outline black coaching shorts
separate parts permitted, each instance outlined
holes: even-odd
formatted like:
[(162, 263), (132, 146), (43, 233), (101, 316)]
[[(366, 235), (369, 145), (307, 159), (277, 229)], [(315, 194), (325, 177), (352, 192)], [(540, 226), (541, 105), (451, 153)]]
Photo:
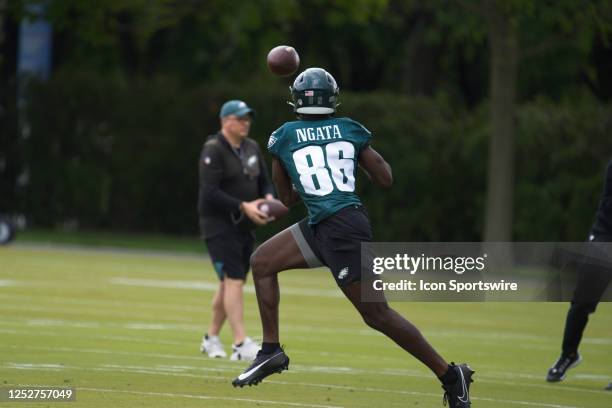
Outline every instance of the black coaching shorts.
[(250, 232), (243, 232), (236, 229), (231, 229), (222, 233), (206, 239), (206, 244), (215, 270), (220, 280), (223, 280), (225, 276), (234, 279), (245, 280), (250, 267), (250, 258), (254, 249), (254, 235)]
[(361, 280), (361, 242), (370, 242), (372, 238), (372, 232), (369, 219), (363, 207), (352, 205), (341, 210), (312, 227), (306, 218), (290, 227), (291, 232), (299, 247), (309, 267), (326, 266), (330, 269), (338, 286), (344, 287)]

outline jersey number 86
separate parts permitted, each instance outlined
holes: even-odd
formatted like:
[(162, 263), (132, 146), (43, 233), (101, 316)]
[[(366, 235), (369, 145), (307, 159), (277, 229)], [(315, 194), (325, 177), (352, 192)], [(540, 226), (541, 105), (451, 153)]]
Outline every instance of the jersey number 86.
[(298, 150), (293, 153), (293, 158), (297, 171), (300, 176), (300, 181), (305, 193), (319, 196), (323, 196), (329, 194), (334, 190), (334, 185), (339, 191), (346, 192), (352, 192), (355, 188), (354, 168), (355, 150), (353, 144), (343, 141), (339, 141), (327, 144), (323, 147), (314, 145), (308, 146)]

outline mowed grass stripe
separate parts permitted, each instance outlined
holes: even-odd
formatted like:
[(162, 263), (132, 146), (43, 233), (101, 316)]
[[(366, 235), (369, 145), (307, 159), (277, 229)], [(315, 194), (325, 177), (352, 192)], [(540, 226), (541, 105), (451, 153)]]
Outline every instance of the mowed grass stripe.
[[(369, 330), (348, 303), (340, 297), (283, 295), (281, 303), (281, 332), (292, 360), (290, 374), (270, 377), (270, 382), (252, 389), (234, 390), (228, 382), (245, 365), (205, 359), (196, 350), (209, 316), (210, 291), (172, 288), (118, 285), (111, 282), (114, 278), (151, 280), (170, 283), (178, 281), (214, 282), (214, 273), (206, 259), (90, 251), (83, 254), (78, 250), (14, 251), (15, 247), (0, 248), (0, 280), (16, 283), (0, 287), (0, 345), (15, 346), (9, 350), (0, 347), (0, 376), (15, 383), (26, 384), (28, 380), (62, 385), (66, 379), (82, 387), (160, 392), (195, 395), (200, 394), (325, 404), (352, 407), (402, 406), (441, 407), (441, 390), (429, 371), (380, 335)], [(395, 307), (412, 320), (445, 355), (470, 362), (477, 372), (473, 394), (480, 407), (553, 406), (599, 408), (610, 407), (610, 394), (601, 390), (612, 362), (609, 352), (612, 322), (610, 304), (602, 304), (590, 321), (582, 350), (586, 360), (563, 384), (549, 385), (543, 381), (544, 372), (558, 354), (559, 338), (568, 304), (477, 304), (395, 303)], [(337, 292), (328, 273), (298, 270), (281, 273), (281, 286)], [(88, 395), (77, 406), (166, 406), (177, 404), (129, 394), (120, 396)], [(247, 328), (256, 338), (260, 332), (255, 298), (246, 294)], [(47, 372), (6, 367), (5, 362), (24, 364), (48, 364)], [(206, 407), (245, 406), (246, 402), (208, 400)], [(181, 399), (180, 406), (201, 406), (202, 402)], [(56, 369), (51, 365), (60, 363), (81, 369)], [(101, 350), (121, 354), (85, 353), (81, 350)], [(225, 328), (222, 338), (228, 345), (231, 337)], [(50, 267), (44, 268), (47, 257), (54, 260)], [(368, 387), (389, 392), (363, 391)], [(24, 258), (37, 258), (35, 263), (25, 262)], [(148, 373), (133, 373), (125, 370), (140, 370)], [(180, 369), (175, 366), (200, 367)]]
[[(289, 374), (297, 374), (304, 375), (321, 373), (331, 376), (361, 376), (369, 378), (376, 377), (386, 377), (418, 378), (428, 380), (432, 378), (431, 374), (422, 370), (390, 369), (377, 369), (369, 368), (317, 365), (315, 361), (313, 364), (304, 364), (296, 363), (292, 364)], [(72, 355), (89, 354), (119, 356), (123, 359), (138, 359), (144, 357), (150, 360), (170, 361), (203, 361), (199, 357), (158, 353), (114, 351), (105, 349), (85, 348), (80, 349), (65, 347), (35, 347), (21, 346), (19, 350), (34, 351), (46, 351), (51, 353)], [(609, 395), (606, 391), (566, 387), (560, 388), (555, 385), (534, 383), (533, 381), (516, 381), (527, 379), (519, 373), (506, 372), (500, 373), (485, 373), (479, 377), (479, 381), (494, 384), (519, 386), (524, 387), (540, 388), (562, 392), (575, 392), (579, 391), (604, 395)], [(163, 367), (165, 371), (169, 367), (179, 367), (183, 369), (226, 372), (235, 376), (244, 367), (244, 363), (236, 362), (229, 364), (216, 362), (219, 360), (209, 360), (204, 367), (186, 366), (183, 362), (179, 365), (158, 364), (157, 367)], [(9, 363), (8, 368), (12, 368), (11, 364), (17, 368), (28, 369), (31, 363), (23, 363), (23, 367), (18, 367), (19, 363)], [(145, 367), (139, 366), (139, 368), (152, 370), (152, 366)], [(9, 346), (5, 347), (0, 348), (18, 348)], [(70, 361), (64, 357), (62, 361)], [(591, 378), (590, 382), (597, 381)]]
[[(271, 384), (314, 388), (348, 390), (357, 394), (365, 393), (396, 394), (431, 398), (436, 399), (440, 396), (435, 393), (430, 393), (369, 387), (363, 387), (356, 389), (353, 387), (341, 385), (295, 382), (272, 380), (266, 380), (266, 384)], [(230, 382), (230, 377), (223, 378), (204, 374), (189, 374), (177, 372), (174, 370), (162, 370), (146, 367), (136, 367), (122, 366), (87, 368), (70, 366), (72, 367), (65, 367), (69, 369), (113, 372), (156, 375), (178, 377), (199, 378), (205, 378), (217, 382)], [(495, 403), (505, 403), (525, 406), (563, 408), (580, 408), (573, 406), (563, 405), (520, 400), (501, 400), (492, 398), (480, 397), (473, 397), (473, 401), (483, 401)], [(53, 371), (58, 371), (57, 367), (24, 367), (24, 369), (30, 370)], [(575, 388), (573, 388), (567, 391), (585, 391)]]

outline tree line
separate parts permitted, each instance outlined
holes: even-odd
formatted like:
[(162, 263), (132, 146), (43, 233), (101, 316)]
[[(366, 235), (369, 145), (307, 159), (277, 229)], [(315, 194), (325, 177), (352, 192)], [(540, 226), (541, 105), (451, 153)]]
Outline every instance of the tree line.
[[(455, 124), (474, 122), (473, 128), (481, 129), (484, 149), (477, 162), (465, 163), (476, 178), (469, 182), (479, 193), (472, 196), (464, 190), (465, 199), (480, 197), (466, 212), (474, 215), (467, 228), (474, 239), (503, 240), (517, 238), (523, 209), (517, 206), (525, 180), (521, 180), (524, 163), (530, 156), (521, 156), (521, 112), (534, 105), (577, 115), (593, 109), (605, 129), (607, 103), (612, 95), (609, 71), (612, 61), (612, 48), (609, 37), (612, 18), (612, 5), (608, 1), (462, 0), (362, 0), (312, 1), (257, 0), (235, 5), (223, 1), (117, 0), (83, 2), (76, 0), (49, 0), (46, 17), (54, 26), (54, 79), (31, 90), (31, 121), (49, 129), (34, 112), (50, 87), (61, 93), (74, 91), (72, 103), (87, 106), (95, 91), (108, 86), (120, 93), (133, 88), (128, 105), (117, 102), (126, 110), (120, 124), (107, 118), (89, 127), (112, 128), (126, 139), (118, 143), (114, 135), (106, 136), (106, 148), (118, 149), (117, 145), (128, 144), (137, 150), (118, 154), (144, 154), (144, 163), (156, 161), (155, 142), (159, 128), (148, 131), (150, 102), (138, 99), (138, 92), (161, 94), (184, 101), (190, 90), (224, 88), (227, 96), (248, 99), (253, 84), (259, 84), (261, 94), (271, 96), (259, 109), (264, 111), (277, 100), (271, 97), (290, 82), (272, 77), (265, 68), (265, 54), (274, 44), (289, 43), (299, 50), (304, 66), (323, 66), (335, 75), (347, 100), (385, 101), (375, 105), (379, 115), (364, 114), (368, 127), (385, 129), (386, 122), (398, 123), (409, 115), (396, 107), (401, 101), (428, 101), (437, 111), (452, 110)], [(35, 1), (0, 2), (0, 29), (2, 131), (0, 148), (6, 164), (0, 170), (3, 181), (0, 201), (5, 208), (19, 199), (19, 206), (32, 205), (14, 181), (28, 168), (34, 185), (34, 164), (26, 160), (34, 146), (19, 137), (16, 102), (15, 53), (19, 20), (29, 18), (27, 4)], [(48, 120), (71, 129), (94, 119), (62, 105), (46, 105)], [(206, 131), (194, 121), (184, 125), (171, 121), (157, 124), (179, 139), (190, 125), (200, 138)], [(434, 156), (454, 145), (459, 158), (470, 145), (450, 142), (461, 138), (457, 135), (450, 139), (437, 139), (441, 145), (428, 151)], [(60, 169), (83, 190), (92, 188), (73, 166)], [(151, 149), (138, 150), (135, 134), (149, 134)], [(406, 126), (401, 124), (379, 138), (380, 142), (403, 140), (395, 132)], [(166, 118), (175, 107), (160, 102), (153, 114)], [(206, 92), (197, 99), (198, 106), (213, 106), (213, 93)], [(91, 88), (78, 93), (72, 84), (80, 76)], [(156, 183), (150, 172), (140, 171), (141, 184), (152, 185)], [(552, 144), (545, 149), (550, 154), (565, 150), (565, 146)], [(215, 107), (198, 113), (216, 117)], [(442, 126), (433, 120), (426, 124), (434, 131)], [(593, 134), (574, 135), (590, 142)], [(445, 209), (447, 197), (434, 204)], [(258, 121), (261, 126), (275, 126), (274, 122)], [(405, 153), (409, 155), (421, 156), (419, 149)], [(596, 174), (597, 162), (588, 174)], [(543, 121), (541, 132), (548, 134)]]

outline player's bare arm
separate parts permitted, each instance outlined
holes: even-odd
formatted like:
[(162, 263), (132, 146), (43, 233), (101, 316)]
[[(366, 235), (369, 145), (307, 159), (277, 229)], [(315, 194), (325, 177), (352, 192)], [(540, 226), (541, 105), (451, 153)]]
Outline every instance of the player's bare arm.
[(371, 147), (369, 146), (362, 150), (359, 156), (359, 164), (369, 178), (376, 184), (384, 188), (390, 188), (393, 183), (393, 179), (391, 166), (387, 163), (381, 155)]
[(300, 201), (300, 197), (292, 187), (291, 180), (282, 164), (277, 157), (273, 156), (272, 163), (272, 176), (280, 201), (287, 207)]

